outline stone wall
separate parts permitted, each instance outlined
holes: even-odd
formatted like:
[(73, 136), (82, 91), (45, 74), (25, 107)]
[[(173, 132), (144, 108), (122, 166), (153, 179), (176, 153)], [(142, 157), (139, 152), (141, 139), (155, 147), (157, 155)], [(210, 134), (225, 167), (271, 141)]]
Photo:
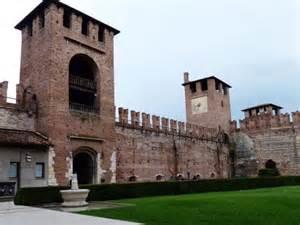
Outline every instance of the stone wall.
[(240, 127), (238, 130), (236, 121), (233, 121), (231, 127), (232, 135), (232, 139), (235, 144), (235, 152), (236, 156), (235, 165), (236, 170), (235, 171), (237, 176), (257, 176), (259, 169), (265, 168), (265, 164), (268, 160), (272, 160), (277, 163), (277, 167), (280, 171), (281, 175), (300, 175), (300, 134), (299, 111), (291, 114), (293, 119), (292, 122), (289, 114), (283, 114), (276, 116), (274, 116), (267, 114), (251, 117), (240, 121)]
[(150, 121), (150, 114), (131, 111), (129, 120), (127, 109), (119, 108), (119, 120), (116, 125), (117, 173), (117, 182), (128, 182), (130, 178), (134, 177), (139, 181), (154, 181), (162, 177), (162, 180), (169, 180), (181, 175), (184, 179), (203, 178), (225, 178), (229, 176), (228, 146), (225, 142), (225, 138), (224, 133), (215, 129), (210, 129), (180, 122), (166, 118), (161, 118), (154, 115)]
[(35, 116), (31, 115), (31, 116), (27, 114), (29, 113), (22, 111), (24, 110), (19, 110), (14, 107), (0, 106), (0, 128), (10, 129), (27, 130), (34, 131), (35, 127)]

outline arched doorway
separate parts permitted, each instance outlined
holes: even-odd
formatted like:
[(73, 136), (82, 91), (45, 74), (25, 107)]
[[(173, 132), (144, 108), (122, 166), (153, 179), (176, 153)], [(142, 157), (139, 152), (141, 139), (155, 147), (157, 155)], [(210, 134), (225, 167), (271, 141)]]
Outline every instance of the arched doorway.
[(80, 152), (74, 155), (73, 160), (73, 173), (78, 175), (78, 183), (81, 184), (90, 184), (94, 183), (95, 171), (95, 158), (91, 153), (83, 151), (84, 152)]
[(277, 167), (276, 162), (275, 162), (272, 160), (268, 160), (267, 162), (266, 160), (265, 167), (265, 168), (270, 169), (276, 169)]

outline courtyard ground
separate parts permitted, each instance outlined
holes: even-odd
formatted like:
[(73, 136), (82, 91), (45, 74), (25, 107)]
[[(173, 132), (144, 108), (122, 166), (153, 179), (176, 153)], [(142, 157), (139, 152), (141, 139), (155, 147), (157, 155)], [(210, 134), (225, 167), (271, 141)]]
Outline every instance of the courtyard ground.
[(69, 213), (46, 209), (29, 207), (21, 206), (16, 206), (11, 202), (0, 202), (0, 225), (138, 225), (133, 223), (101, 218), (85, 216), (83, 215)]
[(290, 187), (263, 189), (246, 191), (228, 192), (199, 194), (175, 196), (156, 197), (126, 200), (118, 202), (135, 205), (121, 208), (97, 210), (81, 212), (81, 214), (125, 220), (143, 223), (147, 225), (284, 225), (300, 225), (300, 186), (297, 187)]

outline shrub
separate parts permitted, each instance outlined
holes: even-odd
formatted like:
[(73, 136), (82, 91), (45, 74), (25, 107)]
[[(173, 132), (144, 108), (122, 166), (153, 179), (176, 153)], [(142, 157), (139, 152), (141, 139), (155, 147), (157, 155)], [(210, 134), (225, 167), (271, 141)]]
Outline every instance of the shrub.
[(276, 168), (267, 168), (259, 170), (259, 176), (262, 177), (269, 177), (280, 176), (279, 170)]
[(60, 187), (54, 187), (50, 186), (48, 187), (42, 187), (24, 188), (20, 189), (17, 193), (14, 200), (15, 204), (22, 205), (26, 205), (30, 206), (55, 202), (62, 202), (61, 196), (59, 190), (60, 192)]
[[(88, 199), (90, 201), (117, 200), (118, 199), (132, 198), (167, 195), (174, 195), (196, 193), (243, 190), (250, 189), (295, 185), (300, 185), (300, 177), (258, 177), (256, 178), (226, 179), (187, 181), (178, 182), (174, 181), (166, 182), (132, 183), (126, 184), (114, 184), (92, 185), (85, 185), (81, 187), (90, 189), (90, 193)], [(30, 205), (28, 206), (62, 201), (59, 191), (61, 189), (65, 189), (67, 188), (51, 187), (44, 187), (40, 188), (23, 188), (19, 190), (15, 198), (15, 204), (22, 205)]]

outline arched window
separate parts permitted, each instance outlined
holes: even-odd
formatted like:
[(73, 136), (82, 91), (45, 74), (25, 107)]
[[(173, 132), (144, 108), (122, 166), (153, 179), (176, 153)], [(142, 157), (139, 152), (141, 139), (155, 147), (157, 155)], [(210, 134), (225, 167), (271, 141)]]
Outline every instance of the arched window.
[(198, 174), (194, 176), (193, 179), (194, 180), (200, 180), (201, 179), (201, 175), (199, 174)]
[(275, 164), (277, 163), (272, 160), (268, 160), (265, 164), (265, 167), (268, 169), (276, 169), (277, 165)]
[(161, 174), (157, 174), (159, 175), (156, 175), (156, 181), (162, 181), (164, 177), (165, 176)]
[(184, 178), (183, 174), (180, 173), (176, 175), (176, 180), (177, 180), (181, 181), (185, 179)]
[(129, 177), (128, 181), (129, 179), (129, 182), (136, 182), (137, 181), (137, 177), (136, 176), (133, 176)]
[(98, 73), (98, 68), (95, 62), (88, 55), (78, 54), (73, 57), (70, 62), (69, 67), (69, 101), (70, 109), (76, 111), (94, 113), (98, 111), (97, 96), (97, 82), (99, 71)]

